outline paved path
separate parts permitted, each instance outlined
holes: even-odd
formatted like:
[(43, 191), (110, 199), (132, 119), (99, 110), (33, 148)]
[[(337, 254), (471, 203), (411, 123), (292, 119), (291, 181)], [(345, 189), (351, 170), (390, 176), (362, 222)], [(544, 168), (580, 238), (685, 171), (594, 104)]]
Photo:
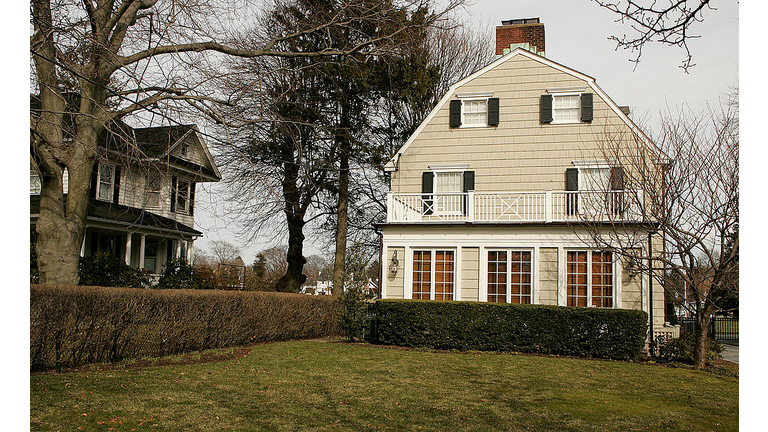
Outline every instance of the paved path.
[(729, 361), (738, 364), (739, 362), (739, 348), (738, 341), (721, 341), (724, 348), (724, 350), (721, 354), (723, 360)]

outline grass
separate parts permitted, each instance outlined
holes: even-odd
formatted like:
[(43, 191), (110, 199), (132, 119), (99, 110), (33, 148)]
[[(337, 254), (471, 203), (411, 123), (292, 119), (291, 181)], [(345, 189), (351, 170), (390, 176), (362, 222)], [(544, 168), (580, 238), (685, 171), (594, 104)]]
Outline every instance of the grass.
[(518, 431), (738, 431), (738, 379), (692, 370), (633, 363), (503, 354), (436, 352), (310, 341), (258, 345), (247, 357), (217, 363), (79, 372), (30, 376), (31, 431), (85, 430), (164, 431), (323, 431), (327, 430)]

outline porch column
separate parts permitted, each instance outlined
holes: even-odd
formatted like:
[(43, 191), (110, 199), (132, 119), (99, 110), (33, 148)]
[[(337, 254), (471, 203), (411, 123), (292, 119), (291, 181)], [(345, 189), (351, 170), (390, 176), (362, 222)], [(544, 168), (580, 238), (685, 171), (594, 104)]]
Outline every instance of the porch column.
[(145, 250), (146, 238), (146, 234), (142, 233), (140, 239), (139, 263), (139, 268), (142, 269), (144, 268)]
[(125, 253), (125, 263), (129, 266), (131, 265), (132, 245), (132, 233), (128, 232), (126, 236)]
[(175, 255), (174, 255), (176, 259), (180, 259), (181, 257), (181, 246), (182, 240), (177, 240), (176, 242)]
[(83, 237), (80, 253), (80, 257), (84, 257), (85, 252), (85, 248), (87, 235), (87, 231), (86, 231)]
[(192, 253), (193, 247), (193, 241), (187, 241), (187, 256), (186, 258), (188, 263), (192, 263), (193, 257), (193, 251)]

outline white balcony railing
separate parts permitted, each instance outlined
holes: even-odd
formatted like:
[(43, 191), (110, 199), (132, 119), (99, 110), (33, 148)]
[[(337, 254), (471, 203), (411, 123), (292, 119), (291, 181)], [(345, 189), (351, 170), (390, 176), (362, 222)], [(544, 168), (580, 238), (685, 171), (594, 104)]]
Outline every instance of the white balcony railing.
[(401, 194), (389, 193), (387, 199), (387, 223), (457, 222), (502, 222), (509, 223), (536, 222), (619, 221), (623, 222), (639, 220), (638, 201), (639, 191), (544, 191), (542, 192), (500, 192), (484, 193), (478, 192), (439, 194)]

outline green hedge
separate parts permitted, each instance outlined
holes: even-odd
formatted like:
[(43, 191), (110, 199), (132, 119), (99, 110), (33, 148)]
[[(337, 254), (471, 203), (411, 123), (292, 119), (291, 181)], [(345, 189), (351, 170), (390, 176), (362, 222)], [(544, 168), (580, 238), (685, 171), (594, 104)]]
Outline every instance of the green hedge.
[(441, 349), (497, 351), (537, 353), (618, 359), (638, 359), (645, 344), (648, 317), (645, 312), (633, 310), (563, 307), (536, 305), (518, 305), (472, 302), (447, 302), (408, 300), (378, 300), (374, 306), (377, 322), (377, 341), (384, 344)]
[(159, 290), (78, 286), (72, 287), (32, 285), (30, 293), (30, 366), (32, 370), (80, 366), (85, 364), (151, 356), (155, 357), (190, 351), (241, 345), (261, 342), (334, 336), (341, 334), (338, 322), (339, 305), (331, 296), (307, 296), (298, 294), (209, 290)]

